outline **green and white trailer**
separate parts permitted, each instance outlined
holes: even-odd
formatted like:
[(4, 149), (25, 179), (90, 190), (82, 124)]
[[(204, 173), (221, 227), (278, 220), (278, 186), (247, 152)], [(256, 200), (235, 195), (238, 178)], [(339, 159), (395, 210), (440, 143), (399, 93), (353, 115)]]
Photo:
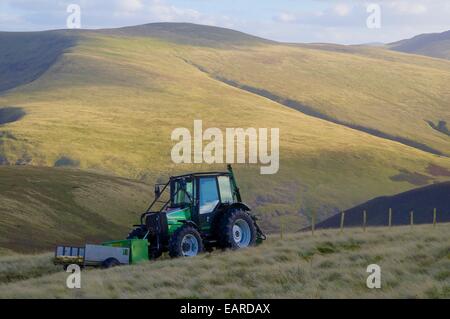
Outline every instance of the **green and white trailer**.
[(145, 261), (149, 261), (148, 252), (148, 240), (132, 239), (127, 240), (123, 240), (106, 242), (99, 245), (87, 244), (83, 247), (58, 246), (55, 251), (54, 263), (62, 265), (66, 267), (71, 264), (75, 264), (81, 267), (97, 267), (108, 268), (121, 265), (135, 264), (145, 260)]

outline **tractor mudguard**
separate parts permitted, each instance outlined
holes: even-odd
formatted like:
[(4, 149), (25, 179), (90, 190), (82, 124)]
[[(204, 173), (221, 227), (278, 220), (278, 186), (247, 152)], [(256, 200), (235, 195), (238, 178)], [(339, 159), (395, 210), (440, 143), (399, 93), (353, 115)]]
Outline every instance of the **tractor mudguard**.
[(234, 203), (229, 206), (228, 210), (235, 209), (240, 209), (245, 211), (249, 211), (251, 210), (245, 203), (237, 202), (238, 203)]
[(190, 220), (178, 220), (178, 222), (183, 223), (183, 224), (191, 226), (197, 230), (199, 230), (200, 229), (196, 223), (194, 221)]

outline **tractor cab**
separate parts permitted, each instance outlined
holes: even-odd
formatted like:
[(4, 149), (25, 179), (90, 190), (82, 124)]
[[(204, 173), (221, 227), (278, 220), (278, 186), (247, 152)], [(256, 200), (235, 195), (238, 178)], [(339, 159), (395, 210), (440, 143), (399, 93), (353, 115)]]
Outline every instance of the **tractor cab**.
[[(188, 256), (195, 255), (202, 250), (216, 246), (238, 248), (249, 246), (265, 237), (257, 225), (255, 217), (250, 214), (250, 208), (242, 202), (240, 192), (237, 186), (231, 166), (228, 166), (228, 170), (224, 172), (212, 172), (194, 173), (171, 177), (167, 183), (155, 185), (155, 199), (147, 210), (141, 217), (141, 223), (129, 234), (128, 238), (148, 239), (149, 243), (149, 252), (151, 257), (155, 258), (165, 251), (169, 251), (171, 256)], [(242, 217), (236, 223), (228, 225), (227, 216), (235, 214)], [(184, 234), (186, 241), (177, 242), (180, 233)], [(222, 234), (228, 232), (227, 237)], [(159, 209), (154, 209), (159, 205)]]

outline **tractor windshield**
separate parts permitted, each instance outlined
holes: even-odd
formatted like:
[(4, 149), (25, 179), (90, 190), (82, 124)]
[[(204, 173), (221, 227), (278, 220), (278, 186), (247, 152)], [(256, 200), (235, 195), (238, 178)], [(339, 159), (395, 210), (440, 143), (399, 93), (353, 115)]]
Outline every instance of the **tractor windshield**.
[(173, 182), (172, 197), (172, 206), (175, 207), (181, 207), (186, 205), (190, 205), (193, 198), (193, 185), (192, 180), (182, 179), (178, 179)]

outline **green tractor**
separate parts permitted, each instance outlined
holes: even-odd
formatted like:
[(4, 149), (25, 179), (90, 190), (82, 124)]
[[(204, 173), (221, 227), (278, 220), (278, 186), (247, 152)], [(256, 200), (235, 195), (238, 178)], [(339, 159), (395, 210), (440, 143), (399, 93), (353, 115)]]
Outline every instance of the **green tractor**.
[[(195, 256), (204, 251), (210, 251), (214, 248), (225, 248), (236, 249), (248, 247), (264, 241), (266, 237), (257, 224), (256, 218), (251, 212), (249, 207), (242, 202), (240, 193), (231, 166), (229, 164), (227, 172), (211, 172), (195, 173), (171, 177), (167, 183), (155, 185), (155, 199), (145, 213), (142, 214), (140, 220), (141, 224), (135, 226), (126, 239), (146, 239), (149, 244), (149, 259), (155, 259), (161, 256), (163, 252), (169, 252), (170, 257)], [(154, 208), (159, 204), (159, 210)], [(162, 198), (166, 193), (166, 199)]]

